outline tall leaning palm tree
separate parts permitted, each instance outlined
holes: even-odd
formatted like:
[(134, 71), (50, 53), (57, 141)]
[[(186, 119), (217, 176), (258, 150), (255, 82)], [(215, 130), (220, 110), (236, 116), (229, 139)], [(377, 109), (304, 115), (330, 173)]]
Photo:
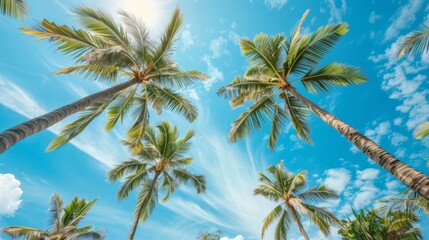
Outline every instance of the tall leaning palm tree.
[(371, 140), (341, 120), (312, 102), (297, 91), (295, 84), (300, 82), (311, 93), (327, 92), (332, 86), (346, 86), (367, 81), (358, 68), (339, 63), (329, 63), (325, 65), (320, 63), (323, 57), (348, 30), (348, 26), (344, 23), (330, 24), (319, 28), (314, 32), (302, 34), (302, 24), (309, 11), (306, 11), (297, 27), (291, 34), (289, 38), (285, 38), (282, 34), (276, 36), (258, 35), (253, 39), (240, 39), (241, 52), (248, 60), (250, 65), (243, 76), (238, 76), (229, 84), (219, 90), (218, 94), (231, 98), (230, 104), (234, 107), (242, 106), (247, 100), (254, 103), (233, 122), (229, 135), (229, 141), (236, 141), (261, 128), (267, 118), (272, 122), (268, 144), (270, 148), (275, 148), (279, 136), (283, 131), (288, 120), (292, 123), (298, 136), (302, 139), (311, 142), (308, 122), (309, 110), (344, 136), (366, 155), (409, 187), (429, 199), (429, 177), (403, 163)]
[(197, 175), (193, 174), (186, 169), (192, 162), (193, 158), (185, 155), (190, 147), (190, 139), (195, 135), (192, 130), (188, 131), (184, 137), (179, 140), (179, 134), (177, 128), (170, 125), (170, 123), (163, 121), (154, 128), (149, 125), (142, 140), (143, 148), (131, 159), (123, 162), (112, 169), (108, 174), (108, 179), (115, 182), (123, 178), (126, 178), (116, 196), (120, 199), (124, 199), (134, 190), (139, 189), (137, 205), (134, 214), (134, 220), (128, 238), (129, 240), (133, 239), (139, 222), (143, 222), (147, 220), (155, 206), (158, 199), (159, 192), (165, 192), (166, 194), (162, 201), (166, 202), (170, 196), (182, 183), (189, 182), (196, 188), (197, 193), (204, 193), (206, 190), (205, 177), (201, 175)]
[(65, 207), (63, 201), (59, 195), (55, 194), (51, 197), (49, 212), (51, 216), (50, 219), (50, 230), (42, 230), (29, 227), (19, 226), (14, 226), (1, 229), (3, 233), (14, 238), (24, 238), (27, 240), (43, 240), (47, 239), (64, 240), (95, 239), (93, 240), (104, 239), (103, 235), (100, 231), (96, 232), (92, 230), (92, 226), (77, 227), (79, 224), (86, 215), (87, 213), (95, 203), (96, 199), (90, 202), (84, 199), (80, 199), (76, 197)]
[(2, 14), (19, 19), (21, 19), (25, 18), (28, 10), (28, 8), (27, 4), (25, 0), (0, 0), (0, 14)]
[(302, 224), (302, 216), (308, 217), (312, 223), (316, 225), (325, 236), (330, 235), (330, 226), (340, 226), (340, 222), (333, 214), (322, 207), (318, 207), (312, 204), (317, 204), (329, 199), (334, 199), (338, 198), (337, 192), (323, 185), (311, 187), (304, 191), (307, 181), (307, 173), (304, 171), (295, 175), (287, 171), (284, 167), (282, 161), (275, 166), (271, 166), (267, 170), (274, 178), (269, 178), (261, 172), (259, 180), (261, 183), (254, 191), (254, 195), (260, 195), (280, 204), (266, 216), (264, 220), (261, 234), (263, 238), (267, 229), (274, 221), (278, 221), (275, 230), (274, 240), (286, 240), (288, 231), (291, 227), (292, 220), (297, 225), (299, 230), (306, 240), (310, 240)]
[[(45, 19), (31, 28), (22, 28), (23, 33), (35, 36), (41, 40), (48, 40), (56, 43), (59, 51), (67, 55), (71, 55), (75, 60), (75, 65), (61, 69), (54, 74), (74, 74), (94, 80), (117, 84), (110, 88), (88, 96), (77, 101), (59, 108), (51, 112), (18, 125), (0, 133), (0, 154), (22, 139), (49, 127), (74, 113), (84, 110), (79, 118), (65, 127), (58, 138), (53, 141), (49, 147), (50, 151), (68, 142), (80, 133), (98, 116), (109, 107), (106, 129), (110, 131), (128, 112), (133, 112), (134, 121), (128, 133), (127, 144), (136, 147), (136, 153), (139, 147), (137, 139), (141, 138), (149, 118), (149, 106), (160, 114), (163, 109), (175, 111), (185, 116), (187, 120), (192, 121), (197, 117), (196, 108), (175, 89), (193, 84), (195, 80), (201, 80), (206, 79), (206, 75), (197, 71), (182, 71), (176, 63), (171, 59), (177, 34), (183, 22), (183, 17), (179, 9), (175, 10), (171, 19), (159, 41), (154, 40), (149, 38), (149, 34), (142, 22), (125, 12), (120, 12), (123, 21), (118, 22), (109, 14), (100, 10), (84, 7), (74, 9), (78, 23), (83, 27), (81, 29), (64, 25), (58, 25)], [(117, 81), (126, 79), (122, 84)]]
[[(400, 57), (408, 55), (423, 55), (429, 52), (429, 24), (424, 24), (413, 32), (408, 35), (404, 40), (401, 45), (397, 55)], [(414, 136), (418, 139), (422, 139), (429, 135), (429, 122), (424, 122), (417, 127), (414, 132)]]

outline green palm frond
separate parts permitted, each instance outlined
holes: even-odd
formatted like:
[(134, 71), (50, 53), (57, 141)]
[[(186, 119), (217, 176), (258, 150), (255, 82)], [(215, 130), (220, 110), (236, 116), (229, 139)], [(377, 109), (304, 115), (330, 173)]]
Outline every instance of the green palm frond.
[(305, 187), (307, 180), (307, 173), (306, 171), (302, 171), (292, 177), (290, 183), (289, 187), (288, 194), (293, 194), (298, 192), (304, 187)]
[(116, 124), (119, 120), (122, 122), (124, 117), (128, 112), (132, 106), (134, 98), (136, 92), (138, 87), (136, 86), (128, 92), (124, 92), (123, 94), (116, 98), (115, 102), (112, 105), (108, 110), (107, 113), (107, 120), (105, 128), (106, 131), (113, 129)]
[(340, 227), (341, 223), (335, 215), (323, 208), (307, 204), (303, 204), (308, 211), (308, 215), (311, 221), (317, 225), (319, 230), (326, 236), (330, 234), (330, 228), (331, 226)]
[(124, 177), (124, 175), (133, 175), (145, 169), (146, 169), (147, 164), (143, 163), (140, 161), (136, 159), (129, 159), (131, 160), (124, 161), (117, 165), (112, 169), (108, 172), (107, 176), (108, 180), (113, 181), (117, 181)]
[(422, 55), (428, 52), (429, 50), (429, 25), (425, 24), (424, 24), (406, 37), (401, 46), (398, 52), (398, 57), (401, 57), (405, 55)]
[(300, 80), (301, 82), (308, 91), (312, 93), (326, 92), (332, 87), (336, 85), (341, 86), (346, 86), (352, 84), (357, 84), (361, 83), (366, 82), (366, 79), (357, 67), (351, 67), (344, 64), (335, 63), (331, 63), (317, 70), (313, 69), (307, 72)]
[(97, 200), (98, 199), (95, 199), (89, 202), (85, 199), (81, 199), (77, 197), (75, 197), (71, 202), (71, 203), (64, 208), (64, 213), (62, 217), (62, 221), (63, 225), (68, 227), (71, 226), (77, 226), (81, 220), (85, 217), (88, 211), (90, 210)]
[(269, 137), (269, 142), (268, 140), (269, 146), (272, 150), (276, 147), (277, 141), (279, 137), (283, 131), (285, 127), (288, 116), (286, 112), (281, 108), (277, 105), (275, 105), (274, 110), (272, 121), (272, 125)]
[(274, 237), (275, 240), (287, 240), (287, 234), (291, 220), (290, 219), (290, 215), (287, 211), (283, 211), (283, 212), (276, 227), (274, 234), (275, 234)]
[(61, 131), (58, 137), (53, 140), (48, 146), (47, 151), (52, 151), (65, 144), (72, 140), (72, 139), (78, 135), (97, 117), (108, 107), (110, 103), (118, 97), (122, 93), (119, 93), (107, 100), (100, 101), (94, 104), (83, 111), (77, 120), (74, 121), (65, 126)]
[(123, 199), (128, 197), (130, 192), (140, 187), (143, 181), (146, 181), (148, 174), (147, 169), (144, 168), (133, 174), (126, 177), (125, 181), (121, 186), (117, 194), (117, 198), (119, 199)]
[[(145, 222), (149, 217), (152, 213), (155, 206), (158, 200), (158, 191), (156, 187), (152, 188), (149, 186), (152, 182), (146, 181), (141, 191), (139, 192), (137, 206), (138, 206), (143, 203), (142, 212), (141, 210), (139, 221), (141, 222)], [(137, 208), (134, 213), (135, 214), (137, 214)]]
[(426, 137), (429, 133), (429, 122), (425, 122), (421, 124), (417, 126), (418, 127), (414, 130), (413, 134), (416, 139), (422, 139)]
[[(147, 59), (147, 57), (152, 55), (154, 50), (153, 47), (154, 47), (150, 39), (148, 30), (142, 21), (138, 20), (135, 16), (125, 11), (121, 10), (118, 15), (121, 15), (123, 22), (126, 28), (126, 32), (130, 35), (132, 40), (135, 45), (135, 51), (141, 53), (142, 60)], [(144, 60), (143, 64), (147, 64)]]
[(78, 65), (67, 67), (62, 68), (53, 73), (55, 74), (53, 75), (64, 74), (73, 74), (78, 76), (82, 76), (86, 78), (91, 80), (103, 82), (103, 81), (108, 82), (116, 82), (118, 78), (119, 72), (119, 67), (115, 66), (95, 66), (87, 64), (81, 64), (83, 65)]
[(306, 35), (300, 36), (296, 43), (289, 46), (283, 66), (287, 76), (294, 73), (299, 73), (304, 74), (318, 64), (323, 57), (334, 45), (340, 38), (348, 32), (348, 25), (345, 23), (340, 23), (336, 24), (330, 24), (319, 28), (313, 33)]
[(142, 151), (143, 147), (142, 140), (144, 136), (146, 131), (146, 127), (148, 124), (149, 116), (149, 112), (147, 108), (147, 101), (146, 96), (142, 98), (138, 97), (135, 99), (137, 107), (133, 111), (133, 116), (135, 120), (133, 124), (127, 132), (127, 138), (121, 142), (130, 148), (133, 155), (137, 154), (138, 152)]
[(339, 197), (339, 196), (336, 191), (324, 185), (322, 185), (315, 187), (311, 187), (307, 190), (306, 191), (299, 194), (298, 197), (303, 200), (307, 202), (317, 202), (330, 199), (335, 199)]
[(177, 89), (189, 86), (195, 83), (195, 80), (199, 80), (203, 81), (207, 79), (208, 78), (207, 74), (195, 70), (187, 71), (182, 71), (179, 70), (175, 71), (155, 72), (151, 78), (152, 82), (153, 82), (158, 85), (161, 86), (169, 88)]
[(3, 228), (2, 230), (3, 234), (8, 235), (14, 238), (25, 237), (23, 238), (30, 239), (47, 239), (45, 238), (50, 234), (46, 231), (41, 230), (33, 228), (26, 227), (20, 226), (13, 226), (11, 227)]
[(105, 42), (99, 37), (85, 30), (81, 29), (77, 29), (71, 28), (65, 25), (59, 26), (53, 22), (46, 20), (41, 21), (43, 22), (38, 22), (30, 28), (21, 28), (21, 31), (25, 34), (31, 35), (36, 37), (40, 40), (44, 40), (47, 39), (52, 42), (55, 42), (58, 47), (58, 50), (65, 54), (71, 54), (72, 56), (79, 57), (93, 49), (102, 48), (106, 46)]
[(0, 0), (0, 14), (2, 14), (19, 19), (25, 19), (28, 11), (28, 6), (25, 0)]
[(164, 109), (175, 112), (184, 116), (187, 120), (191, 122), (196, 119), (198, 114), (196, 109), (190, 101), (186, 99), (180, 94), (172, 92), (169, 88), (163, 88), (153, 84), (148, 87), (148, 98), (152, 103), (153, 108), (160, 112)]
[(183, 16), (179, 8), (176, 8), (170, 21), (161, 37), (161, 40), (159, 45), (155, 50), (153, 58), (152, 63), (155, 68), (162, 63), (163, 58), (171, 53), (173, 44), (175, 41), (175, 37), (179, 31), (183, 23)]
[(311, 143), (310, 133), (310, 129), (308, 125), (309, 110), (295, 97), (289, 93), (284, 94), (284, 93), (280, 96), (285, 99), (285, 104), (286, 102), (285, 109), (286, 107), (285, 112), (288, 113), (288, 118), (290, 118), (293, 126), (298, 136), (299, 137)]
[(238, 119), (233, 122), (232, 127), (228, 136), (229, 140), (234, 142), (239, 140), (249, 135), (256, 130), (259, 130), (266, 120), (264, 119), (267, 117), (271, 117), (274, 109), (274, 102), (272, 98), (274, 94), (274, 91), (256, 102), (255, 104), (248, 108), (248, 111), (241, 114)]
[(280, 80), (279, 66), (280, 62), (280, 58), (282, 51), (282, 45), (284, 38), (284, 36), (280, 34), (275, 37), (269, 37), (268, 35), (260, 33), (253, 40), (247, 39), (240, 39), (240, 45), (242, 54), (247, 58), (252, 66), (263, 66), (270, 70), (271, 74), (276, 75)]
[(164, 198), (162, 200), (163, 203), (167, 202), (170, 196), (170, 194), (174, 192), (175, 190), (179, 185), (174, 178), (167, 173), (168, 172), (163, 172), (163, 180), (161, 184), (161, 188), (166, 189), (166, 194)]
[(263, 221), (263, 224), (261, 234), (261, 238), (264, 238), (265, 233), (268, 227), (277, 219), (282, 215), (284, 211), (282, 205), (283, 204), (281, 204), (276, 207), (267, 215)]
[(123, 47), (129, 46), (129, 41), (126, 35), (124, 30), (121, 25), (116, 22), (111, 15), (104, 11), (98, 9), (87, 7), (77, 7), (74, 11), (76, 14), (77, 21), (83, 26), (90, 31), (100, 36), (109, 41), (112, 41), (119, 45)]
[(63, 212), (63, 202), (61, 198), (58, 194), (54, 194), (51, 198), (49, 210), (49, 212), (51, 216), (50, 223), (51, 223), (50, 226), (51, 227), (55, 230), (53, 231), (59, 231), (62, 227), (61, 216)]
[(193, 185), (197, 192), (198, 193), (205, 193), (206, 191), (206, 181), (204, 176), (202, 175), (196, 175), (183, 168), (175, 168), (171, 170), (175, 178), (176, 179), (180, 182), (189, 182)]

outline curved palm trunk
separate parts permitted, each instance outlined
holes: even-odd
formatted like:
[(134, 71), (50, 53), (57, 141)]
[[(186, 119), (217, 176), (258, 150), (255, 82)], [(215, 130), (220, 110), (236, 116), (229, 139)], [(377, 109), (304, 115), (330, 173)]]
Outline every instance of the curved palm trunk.
[(82, 110), (98, 101), (106, 98), (137, 83), (138, 83), (138, 79), (133, 79), (126, 82), (115, 86), (110, 88), (88, 96), (72, 103), (59, 108), (53, 111), (38, 117), (32, 119), (8, 129), (0, 133), (0, 154), (2, 153), (11, 147), (16, 143), (25, 138), (43, 130), (57, 123), (67, 117), (73, 114)]
[(155, 186), (157, 180), (160, 174), (160, 172), (156, 172), (151, 184), (149, 190), (142, 199), (136, 211), (135, 217), (129, 234), (128, 239), (129, 240), (133, 240), (139, 221), (140, 218), (145, 204), (146, 202), (150, 197), (152, 193)]
[(386, 170), (411, 189), (427, 199), (429, 199), (429, 177), (405, 164), (393, 156), (374, 142), (347, 124), (328, 112), (318, 106), (298, 93), (293, 87), (290, 87), (285, 90), (288, 91), (312, 111), (321, 119), (339, 132), (344, 136), (366, 155)]

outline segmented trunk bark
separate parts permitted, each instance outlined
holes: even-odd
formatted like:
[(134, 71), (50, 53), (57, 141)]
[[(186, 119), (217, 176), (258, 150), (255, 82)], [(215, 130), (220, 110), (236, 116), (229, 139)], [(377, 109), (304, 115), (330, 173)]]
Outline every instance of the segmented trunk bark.
[(429, 177), (405, 164), (393, 156), (374, 142), (347, 124), (301, 95), (292, 87), (285, 90), (288, 91), (312, 111), (321, 119), (339, 132), (344, 136), (366, 155), (386, 170), (411, 189), (427, 199), (429, 199)]
[(129, 234), (128, 239), (129, 240), (133, 240), (142, 212), (146, 199), (150, 196), (155, 186), (157, 180), (160, 174), (160, 172), (156, 172), (151, 184), (149, 190), (142, 199), (136, 211), (135, 217)]
[(8, 149), (21, 140), (36, 133), (48, 128), (53, 125), (57, 123), (67, 117), (75, 113), (80, 111), (93, 104), (135, 84), (139, 82), (136, 78), (126, 82), (115, 86), (110, 88), (88, 96), (72, 103), (59, 108), (41, 116), (32, 119), (8, 129), (0, 133), (0, 154)]

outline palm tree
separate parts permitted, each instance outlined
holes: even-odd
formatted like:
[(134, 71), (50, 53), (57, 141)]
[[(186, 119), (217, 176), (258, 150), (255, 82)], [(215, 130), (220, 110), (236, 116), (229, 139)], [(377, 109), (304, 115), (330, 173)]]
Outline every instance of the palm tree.
[(146, 221), (152, 212), (158, 199), (158, 193), (163, 190), (166, 194), (162, 201), (166, 202), (174, 191), (183, 183), (187, 182), (192, 184), (196, 189), (197, 193), (204, 193), (206, 190), (205, 177), (201, 175), (197, 175), (193, 174), (186, 169), (192, 162), (194, 158), (185, 156), (191, 145), (189, 141), (195, 134), (192, 130), (188, 131), (183, 138), (178, 139), (179, 135), (176, 127), (172, 127), (169, 122), (163, 121), (154, 128), (148, 125), (142, 142), (143, 148), (131, 159), (123, 162), (112, 169), (108, 174), (108, 180), (116, 182), (125, 177), (125, 180), (117, 194), (117, 199), (123, 199), (127, 197), (132, 190), (139, 189), (138, 199), (136, 209), (134, 213), (135, 217), (128, 238), (130, 240), (134, 238), (138, 223)]
[(135, 121), (130, 129), (128, 143), (138, 151), (138, 138), (142, 136), (149, 117), (149, 104), (158, 114), (164, 109), (175, 111), (185, 116), (187, 120), (192, 121), (197, 117), (196, 108), (180, 94), (171, 89), (188, 86), (196, 80), (206, 79), (206, 75), (197, 71), (182, 71), (179, 67), (171, 58), (175, 37), (183, 22), (183, 17), (179, 9), (176, 9), (160, 40), (156, 41), (150, 39), (149, 34), (142, 22), (125, 12), (120, 12), (123, 21), (119, 23), (109, 14), (100, 10), (80, 6), (73, 11), (77, 14), (77, 20), (84, 27), (80, 29), (64, 25), (60, 26), (45, 19), (32, 28), (21, 28), (24, 33), (35, 36), (39, 39), (55, 42), (60, 52), (73, 56), (77, 65), (60, 69), (56, 74), (74, 74), (105, 82), (116, 83), (120, 79), (129, 79), (124, 82), (103, 91), (93, 94), (41, 116), (18, 125), (0, 133), (0, 154), (22, 139), (49, 127), (77, 112), (84, 110), (79, 118), (65, 127), (58, 138), (51, 143), (48, 150), (52, 150), (68, 142), (84, 130), (88, 124), (110, 106), (108, 113), (107, 130), (112, 129), (118, 121), (122, 121), (125, 115), (131, 111)]
[(402, 211), (412, 208), (415, 212), (420, 213), (424, 213), (429, 216), (429, 200), (424, 198), (417, 193), (416, 193), (408, 189), (401, 192), (391, 197), (386, 198), (379, 201), (381, 205), (380, 208), (381, 211), (385, 212), (390, 209)]
[(229, 102), (233, 108), (243, 105), (247, 101), (253, 101), (252, 105), (234, 121), (228, 137), (230, 141), (238, 141), (254, 131), (259, 130), (268, 118), (272, 123), (268, 143), (270, 148), (275, 148), (279, 136), (283, 131), (288, 120), (290, 120), (298, 136), (311, 143), (310, 132), (308, 122), (309, 110), (344, 136), (366, 155), (409, 187), (429, 199), (429, 177), (403, 163), (371, 140), (347, 124), (301, 95), (293, 84), (300, 82), (311, 93), (325, 92), (335, 85), (344, 86), (365, 82), (366, 80), (358, 68), (339, 63), (331, 63), (324, 65), (320, 64), (321, 59), (348, 30), (348, 26), (344, 23), (330, 24), (319, 28), (314, 32), (302, 34), (302, 24), (308, 13), (306, 10), (297, 27), (292, 33), (289, 39), (280, 34), (276, 36), (269, 36), (261, 33), (252, 40), (248, 39), (240, 39), (241, 52), (248, 60), (250, 65), (243, 76), (238, 76), (229, 84), (219, 90), (218, 94), (233, 99)]
[(414, 226), (419, 220), (418, 216), (412, 211), (387, 211), (384, 215), (380, 215), (376, 210), (362, 210), (357, 214), (353, 209), (354, 218), (352, 221), (349, 217), (347, 221), (343, 220), (343, 228), (339, 230), (339, 234), (344, 238), (341, 239), (354, 240), (419, 240), (423, 239), (420, 229)]
[(90, 202), (83, 198), (79, 199), (77, 196), (65, 207), (62, 199), (58, 194), (54, 194), (51, 198), (49, 212), (51, 216), (50, 219), (50, 230), (42, 230), (29, 227), (17, 226), (8, 227), (1, 229), (3, 233), (14, 238), (18, 238), (22, 237), (28, 240), (43, 240), (47, 239), (64, 240), (93, 239), (95, 240), (100, 239), (104, 239), (103, 233), (93, 231), (91, 226), (78, 227), (79, 224), (86, 215), (87, 213), (95, 203), (96, 199)]
[(25, 0), (0, 0), (0, 14), (3, 14), (12, 17), (16, 18), (21, 19), (25, 18), (28, 10), (28, 8), (27, 4)]
[(280, 204), (269, 213), (264, 220), (261, 234), (263, 239), (266, 230), (273, 222), (278, 219), (274, 239), (277, 240), (286, 240), (288, 231), (293, 220), (304, 237), (308, 240), (309, 238), (302, 224), (302, 217), (303, 215), (309, 218), (311, 222), (315, 224), (325, 236), (330, 235), (330, 226), (340, 226), (340, 221), (330, 212), (324, 208), (313, 205), (329, 199), (334, 199), (338, 198), (337, 192), (323, 185), (311, 187), (304, 191), (303, 190), (307, 182), (307, 173), (303, 171), (295, 175), (287, 171), (284, 167), (282, 161), (275, 166), (271, 166), (267, 170), (273, 176), (273, 180), (261, 173), (259, 180), (262, 184), (257, 187), (254, 191), (254, 195), (259, 195), (269, 199)]
[[(410, 55), (423, 55), (428, 53), (429, 49), (429, 25), (424, 24), (406, 37), (402, 43), (397, 55), (400, 57)], [(429, 134), (429, 122), (424, 122), (417, 127), (414, 132), (415, 139), (422, 139)]]

